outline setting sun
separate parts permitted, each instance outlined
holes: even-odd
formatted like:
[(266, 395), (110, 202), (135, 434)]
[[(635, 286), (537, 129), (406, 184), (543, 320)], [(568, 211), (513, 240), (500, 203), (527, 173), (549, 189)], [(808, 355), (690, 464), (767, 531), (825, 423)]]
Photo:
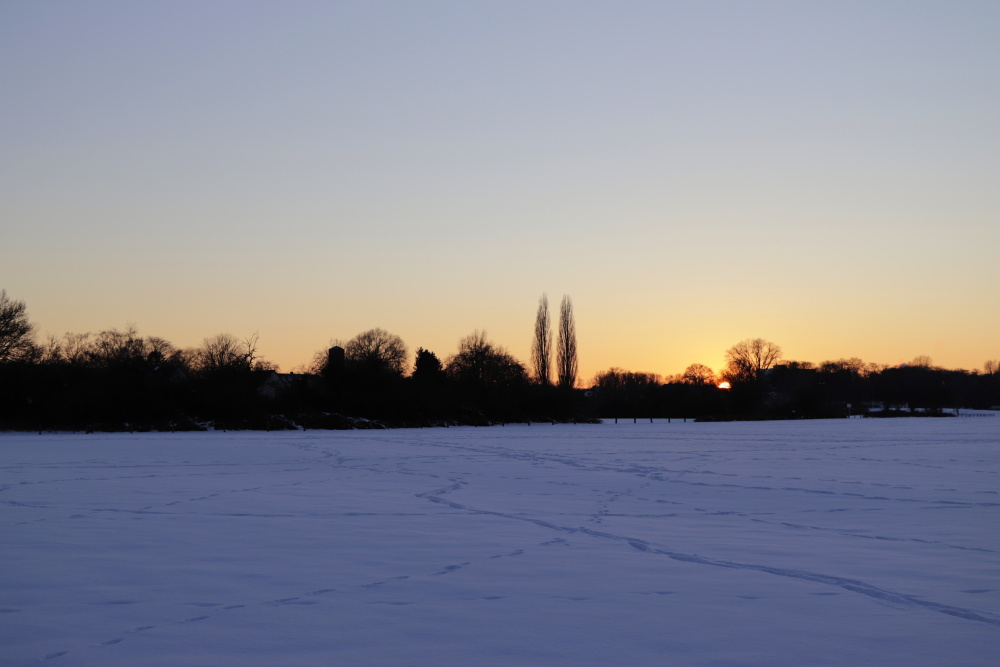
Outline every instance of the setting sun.
[(729, 389), (731, 388), (731, 384), (727, 381), (723, 381), (717, 385), (719, 389)]

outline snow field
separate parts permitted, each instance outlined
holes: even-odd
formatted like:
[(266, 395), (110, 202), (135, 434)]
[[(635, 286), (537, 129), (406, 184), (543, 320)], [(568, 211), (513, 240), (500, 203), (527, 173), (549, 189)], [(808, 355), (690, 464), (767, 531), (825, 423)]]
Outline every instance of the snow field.
[(0, 434), (0, 558), (0, 664), (7, 665), (333, 665), (994, 665), (1000, 647), (1000, 419), (916, 419), (710, 424), (676, 423), (329, 432), (154, 434)]

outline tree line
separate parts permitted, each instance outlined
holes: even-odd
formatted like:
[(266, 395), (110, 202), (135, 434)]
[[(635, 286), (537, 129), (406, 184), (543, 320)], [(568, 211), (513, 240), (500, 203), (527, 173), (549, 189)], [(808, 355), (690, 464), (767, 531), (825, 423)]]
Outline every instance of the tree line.
[(34, 429), (167, 430), (214, 428), (346, 428), (552, 421), (592, 421), (601, 417), (721, 419), (827, 417), (863, 412), (887, 414), (903, 406), (937, 412), (953, 407), (989, 408), (1000, 404), (1000, 363), (988, 361), (983, 371), (950, 371), (933, 367), (926, 357), (900, 367), (876, 366), (854, 358), (815, 364), (782, 360), (779, 346), (759, 338), (742, 341), (726, 352), (726, 366), (717, 374), (703, 364), (692, 364), (681, 374), (671, 377), (611, 368), (584, 384), (578, 378), (577, 336), (572, 300), (563, 296), (554, 328), (546, 294), (539, 299), (528, 366), (479, 330), (459, 340), (456, 353), (443, 358), (421, 346), (412, 355), (401, 337), (378, 327), (346, 340), (335, 340), (295, 373), (282, 373), (259, 353), (257, 333), (241, 338), (225, 333), (206, 338), (198, 348), (180, 349), (161, 337), (141, 336), (134, 326), (37, 340), (25, 303), (0, 292), (0, 428)]
[(711, 420), (749, 419), (833, 418), (858, 415), (879, 417), (954, 414), (955, 408), (1000, 409), (1000, 362), (992, 360), (986, 362), (982, 371), (949, 370), (933, 366), (930, 357), (920, 356), (909, 363), (896, 366), (863, 362), (859, 357), (831, 360), (817, 364), (806, 361), (783, 360), (780, 346), (759, 337), (738, 342), (725, 352), (725, 367), (717, 374), (704, 364), (692, 364), (681, 374), (665, 378), (653, 373), (636, 373), (613, 368), (597, 375), (592, 386), (600, 392), (603, 415), (631, 417), (683, 417), (692, 415)]
[[(560, 421), (589, 419), (577, 383), (576, 332), (570, 297), (563, 297), (555, 352), (557, 381), (550, 381), (551, 344), (536, 352), (534, 374), (503, 347), (478, 330), (459, 340), (457, 352), (443, 359), (430, 349), (418, 348), (412, 358), (401, 337), (377, 327), (345, 340), (335, 340), (295, 373), (282, 373), (259, 354), (257, 333), (241, 339), (225, 332), (205, 339), (198, 348), (180, 349), (162, 337), (140, 335), (134, 326), (91, 333), (70, 333), (38, 342), (24, 302), (12, 299), (0, 291), (0, 428), (134, 429), (261, 428), (334, 428), (504, 423), (510, 421)], [(546, 302), (541, 336), (551, 343)]]

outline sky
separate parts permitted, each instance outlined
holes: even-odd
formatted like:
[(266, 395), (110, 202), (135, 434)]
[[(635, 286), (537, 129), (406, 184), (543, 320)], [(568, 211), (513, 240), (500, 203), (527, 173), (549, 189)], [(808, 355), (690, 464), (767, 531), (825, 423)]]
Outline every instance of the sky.
[(554, 317), (564, 293), (573, 298), (582, 382), (610, 366), (670, 375), (698, 362), (719, 370), (726, 348), (757, 336), (781, 345), (784, 359), (819, 361), (848, 357), (895, 365), (925, 354), (942, 367), (975, 369), (1000, 356), (1000, 186), (1000, 4), (994, 1), (732, 2), (440, 2), (96, 2), (0, 2), (0, 287), (26, 304), (41, 336), (127, 327), (191, 348), (217, 333), (259, 334), (260, 353), (287, 371), (309, 362), (315, 351), (377, 326), (446, 358), (477, 328), (527, 362), (539, 296), (547, 293)]

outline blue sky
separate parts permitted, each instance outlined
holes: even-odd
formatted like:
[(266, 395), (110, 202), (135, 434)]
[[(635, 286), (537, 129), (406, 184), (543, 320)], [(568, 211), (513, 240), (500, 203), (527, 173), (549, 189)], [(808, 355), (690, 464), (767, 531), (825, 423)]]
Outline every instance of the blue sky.
[(263, 353), (289, 370), (330, 342), (378, 325), (447, 357), (461, 337), (478, 328), (526, 360), (537, 298), (574, 297), (583, 377), (611, 366), (669, 374), (701, 362), (718, 369), (724, 349), (743, 338), (762, 336), (782, 345), (788, 358), (813, 360), (853, 356), (893, 364), (924, 354), (943, 366), (974, 368), (1000, 355), (1000, 313), (995, 305), (1000, 202), (1000, 4), (993, 2), (216, 2), (7, 2), (0, 7), (0, 281), (13, 298), (23, 298), (43, 334), (134, 325), (186, 347), (224, 330), (242, 336), (258, 330)]

